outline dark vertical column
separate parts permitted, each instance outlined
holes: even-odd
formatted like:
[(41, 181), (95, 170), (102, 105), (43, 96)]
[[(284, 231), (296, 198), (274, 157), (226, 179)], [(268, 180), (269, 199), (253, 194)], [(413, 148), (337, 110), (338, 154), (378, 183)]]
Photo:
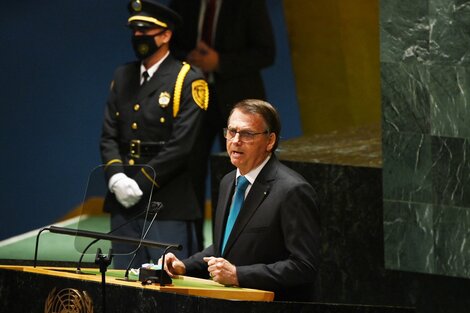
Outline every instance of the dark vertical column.
[(463, 277), (468, 277), (470, 260), (469, 238), (470, 220), (470, 153), (468, 140), (470, 133), (470, 2), (455, 0), (424, 0), (412, 1), (382, 0), (380, 21), (381, 37), (381, 78), (382, 100), (383, 162), (385, 268), (389, 269)]

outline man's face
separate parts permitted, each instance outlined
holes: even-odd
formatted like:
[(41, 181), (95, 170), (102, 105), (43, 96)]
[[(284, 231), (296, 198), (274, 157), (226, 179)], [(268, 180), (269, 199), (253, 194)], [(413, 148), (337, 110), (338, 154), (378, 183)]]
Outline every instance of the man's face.
[[(227, 128), (229, 133), (237, 132), (232, 139), (230, 135), (226, 141), (226, 147), (232, 164), (238, 168), (243, 176), (262, 163), (269, 154), (272, 149), (275, 142), (276, 136), (274, 133), (267, 133), (265, 123), (260, 114), (247, 114), (237, 109), (230, 116)], [(256, 134), (246, 141), (238, 132), (245, 133)]]

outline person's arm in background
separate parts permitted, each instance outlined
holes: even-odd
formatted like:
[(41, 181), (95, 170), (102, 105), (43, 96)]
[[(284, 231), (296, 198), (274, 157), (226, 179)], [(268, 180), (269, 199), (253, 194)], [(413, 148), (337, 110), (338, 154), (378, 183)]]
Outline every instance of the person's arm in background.
[[(204, 72), (214, 72), (222, 78), (227, 79), (252, 72), (256, 72), (274, 63), (276, 50), (274, 36), (271, 22), (265, 0), (227, 1), (223, 2), (219, 14), (216, 33), (215, 49), (203, 42), (196, 42), (198, 21), (199, 8), (191, 7), (194, 12), (187, 13), (189, 9), (184, 7), (185, 4), (192, 5), (197, 1), (173, 0), (170, 5), (176, 11), (182, 14), (187, 25), (176, 33), (175, 39), (172, 43), (172, 52), (176, 54), (178, 58), (182, 59), (199, 68)], [(225, 15), (232, 14), (231, 18), (235, 19), (234, 22), (225, 20)]]

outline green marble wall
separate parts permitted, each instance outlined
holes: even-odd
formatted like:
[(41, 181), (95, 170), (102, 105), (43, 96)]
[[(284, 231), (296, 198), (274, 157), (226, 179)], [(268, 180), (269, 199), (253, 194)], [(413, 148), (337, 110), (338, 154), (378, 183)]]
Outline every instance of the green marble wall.
[(381, 0), (380, 11), (383, 156), (384, 227), (385, 267), (391, 269), (463, 277), (469, 277), (470, 273), (470, 53), (470, 1), (456, 0)]

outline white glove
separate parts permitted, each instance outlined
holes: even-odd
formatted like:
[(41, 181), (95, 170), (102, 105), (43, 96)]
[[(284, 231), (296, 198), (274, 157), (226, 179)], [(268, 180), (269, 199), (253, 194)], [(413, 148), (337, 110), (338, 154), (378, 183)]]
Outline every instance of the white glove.
[(109, 181), (108, 187), (111, 192), (115, 194), (117, 200), (126, 208), (128, 208), (134, 205), (139, 201), (143, 194), (136, 181), (130, 178), (123, 173), (117, 173), (112, 176)]

